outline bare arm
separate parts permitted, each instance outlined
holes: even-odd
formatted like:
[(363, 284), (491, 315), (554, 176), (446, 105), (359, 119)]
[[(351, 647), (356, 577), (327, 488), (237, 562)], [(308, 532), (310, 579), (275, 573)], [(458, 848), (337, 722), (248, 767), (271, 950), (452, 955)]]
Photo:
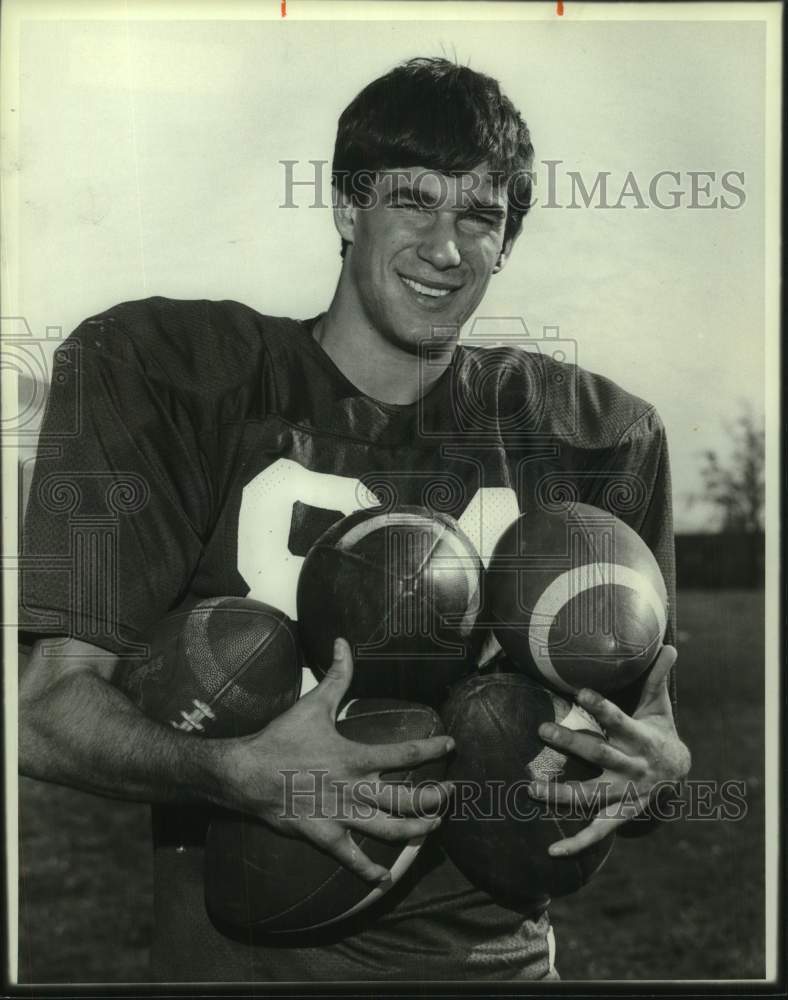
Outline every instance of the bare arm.
[[(352, 659), (347, 644), (339, 641), (334, 661), (321, 684), (258, 734), (237, 739), (204, 740), (147, 719), (111, 681), (118, 659), (102, 649), (74, 639), (57, 647), (52, 639), (37, 642), (20, 681), (19, 742), (20, 771), (26, 775), (114, 797), (158, 802), (203, 801), (256, 815), (282, 831), (314, 842), (370, 882), (387, 878), (388, 872), (361, 852), (349, 834), (353, 828), (383, 839), (402, 840), (424, 835), (435, 826), (434, 813), (446, 801), (447, 787), (438, 785), (432, 795), (421, 793), (417, 800), (398, 792), (394, 811), (391, 787), (381, 782), (379, 793), (372, 797), (376, 808), (370, 816), (368, 783), (380, 781), (380, 773), (443, 756), (453, 745), (446, 736), (398, 744), (368, 746), (346, 740), (335, 729), (336, 710), (352, 678)], [(300, 797), (285, 816), (285, 771), (303, 774), (311, 788), (310, 772), (325, 771), (329, 779), (319, 785), (311, 804)], [(431, 816), (414, 816), (416, 802)], [(366, 798), (355, 798), (354, 786), (363, 787)], [(367, 807), (365, 811), (353, 811), (354, 803)]]
[(19, 682), (19, 760), (21, 773), (34, 778), (56, 782), (107, 796), (153, 802), (196, 801), (221, 802), (221, 783), (216, 752), (211, 745), (146, 718), (126, 696), (111, 683), (119, 658), (86, 642), (70, 639), (64, 645), (63, 640), (41, 640), (36, 642)]

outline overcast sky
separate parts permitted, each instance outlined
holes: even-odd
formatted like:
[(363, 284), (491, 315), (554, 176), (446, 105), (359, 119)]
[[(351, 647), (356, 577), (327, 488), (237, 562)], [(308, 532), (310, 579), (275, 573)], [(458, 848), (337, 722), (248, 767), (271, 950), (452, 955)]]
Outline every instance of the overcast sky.
[[(305, 317), (327, 307), (339, 271), (338, 242), (328, 209), (311, 209), (308, 190), (295, 194), (303, 207), (286, 209), (283, 160), (299, 160), (299, 178), (311, 176), (310, 160), (330, 161), (338, 114), (364, 84), (408, 56), (445, 54), (497, 77), (530, 124), (536, 149), (538, 198), (507, 270), (493, 280), (479, 316), (521, 317), (537, 339), (544, 325), (557, 326), (582, 365), (604, 374), (657, 405), (667, 425), (672, 454), (678, 528), (703, 527), (707, 511), (686, 511), (681, 495), (697, 487), (698, 449), (726, 445), (721, 423), (735, 413), (740, 397), (762, 407), (764, 351), (764, 25), (755, 21), (576, 23), (569, 17), (543, 22), (345, 21), (38, 21), (23, 24), (20, 50), (18, 303), (36, 334), (55, 324), (67, 332), (86, 316), (120, 301), (151, 295), (240, 299), (265, 313)], [(616, 204), (630, 170), (640, 193), (620, 199), (621, 208), (545, 207), (546, 160), (556, 161), (556, 202), (565, 206), (572, 196), (568, 171), (578, 171), (590, 189), (599, 171), (608, 171), (608, 204)], [(692, 170), (714, 173), (693, 196), (697, 205), (718, 199), (717, 207), (693, 209)], [(661, 209), (654, 204), (653, 192), (666, 205), (682, 191), (678, 209)], [(676, 171), (680, 179), (665, 177), (650, 191), (652, 179), (659, 171)]]

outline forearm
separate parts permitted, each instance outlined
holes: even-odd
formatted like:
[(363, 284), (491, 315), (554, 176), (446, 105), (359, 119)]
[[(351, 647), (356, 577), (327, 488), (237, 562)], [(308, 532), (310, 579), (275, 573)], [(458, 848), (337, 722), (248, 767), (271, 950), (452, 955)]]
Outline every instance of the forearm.
[(149, 720), (111, 683), (91, 672), (82, 671), (64, 675), (32, 701), (20, 700), (19, 737), (19, 771), (30, 777), (68, 785), (107, 796), (153, 802), (202, 801), (222, 802), (222, 743), (206, 741)]

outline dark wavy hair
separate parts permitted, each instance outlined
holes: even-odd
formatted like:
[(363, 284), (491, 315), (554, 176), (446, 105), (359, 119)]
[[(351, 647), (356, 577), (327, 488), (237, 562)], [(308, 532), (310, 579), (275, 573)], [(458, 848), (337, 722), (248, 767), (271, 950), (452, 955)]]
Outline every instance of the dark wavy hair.
[[(531, 169), (534, 153), (527, 124), (493, 78), (442, 58), (412, 58), (367, 85), (344, 110), (339, 120), (332, 167), (332, 186), (356, 202), (365, 182), (379, 170), (417, 166), (451, 175), (468, 172), (484, 161), (506, 185), (508, 204), (505, 238), (516, 237), (530, 206), (532, 187)], [(342, 256), (348, 246), (343, 239)]]

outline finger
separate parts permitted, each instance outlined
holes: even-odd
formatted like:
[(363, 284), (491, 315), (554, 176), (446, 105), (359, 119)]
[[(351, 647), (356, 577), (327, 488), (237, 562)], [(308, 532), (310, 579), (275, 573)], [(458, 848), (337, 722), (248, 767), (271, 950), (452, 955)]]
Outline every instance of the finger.
[(335, 719), (340, 704), (351, 683), (353, 676), (353, 661), (349, 645), (345, 639), (337, 638), (334, 643), (333, 652), (333, 659), (325, 675), (319, 684), (314, 690), (314, 695), (324, 700), (330, 712), (332, 719)]
[(370, 745), (353, 744), (357, 751), (348, 759), (364, 773), (379, 776), (383, 772), (409, 770), (425, 762), (443, 757), (454, 748), (454, 739), (445, 735), (416, 740), (410, 740), (397, 743)]
[(638, 734), (638, 729), (632, 719), (616, 705), (595, 691), (584, 687), (578, 692), (576, 697), (579, 704), (591, 714), (599, 723), (607, 735), (614, 735), (624, 738), (636, 738)]
[(349, 870), (367, 881), (379, 884), (391, 880), (390, 872), (382, 866), (373, 862), (361, 849), (351, 835), (350, 830), (332, 821), (315, 822), (311, 821), (301, 828), (304, 836), (333, 857)]
[(429, 819), (413, 817), (397, 817), (379, 810), (374, 816), (351, 816), (345, 821), (347, 826), (361, 833), (386, 841), (407, 841), (417, 838), (422, 838), (437, 828), (441, 822), (440, 818), (433, 817)]
[(553, 781), (548, 782), (539, 780), (530, 782), (528, 786), (528, 793), (532, 798), (542, 802), (550, 808), (560, 808), (584, 815), (592, 815), (598, 813), (608, 805), (621, 799), (624, 794), (626, 783), (607, 777), (582, 782), (574, 781), (567, 782)]
[(381, 781), (376, 784), (375, 790), (370, 798), (381, 809), (397, 815), (408, 814), (423, 817), (436, 817), (445, 810), (454, 787), (450, 782), (435, 782), (423, 783), (412, 786), (391, 782)]
[(583, 759), (593, 764), (615, 771), (622, 770), (629, 775), (631, 758), (595, 734), (571, 730), (559, 724), (544, 723), (538, 728), (539, 736), (547, 743), (554, 747)]
[(625, 822), (624, 818), (613, 816), (597, 816), (589, 825), (585, 827), (576, 835), (553, 843), (548, 849), (549, 854), (554, 857), (562, 857), (574, 855), (584, 850), (603, 839)]
[(640, 712), (656, 701), (660, 701), (668, 696), (667, 687), (670, 671), (677, 659), (677, 650), (671, 644), (662, 647), (646, 678), (636, 712)]

